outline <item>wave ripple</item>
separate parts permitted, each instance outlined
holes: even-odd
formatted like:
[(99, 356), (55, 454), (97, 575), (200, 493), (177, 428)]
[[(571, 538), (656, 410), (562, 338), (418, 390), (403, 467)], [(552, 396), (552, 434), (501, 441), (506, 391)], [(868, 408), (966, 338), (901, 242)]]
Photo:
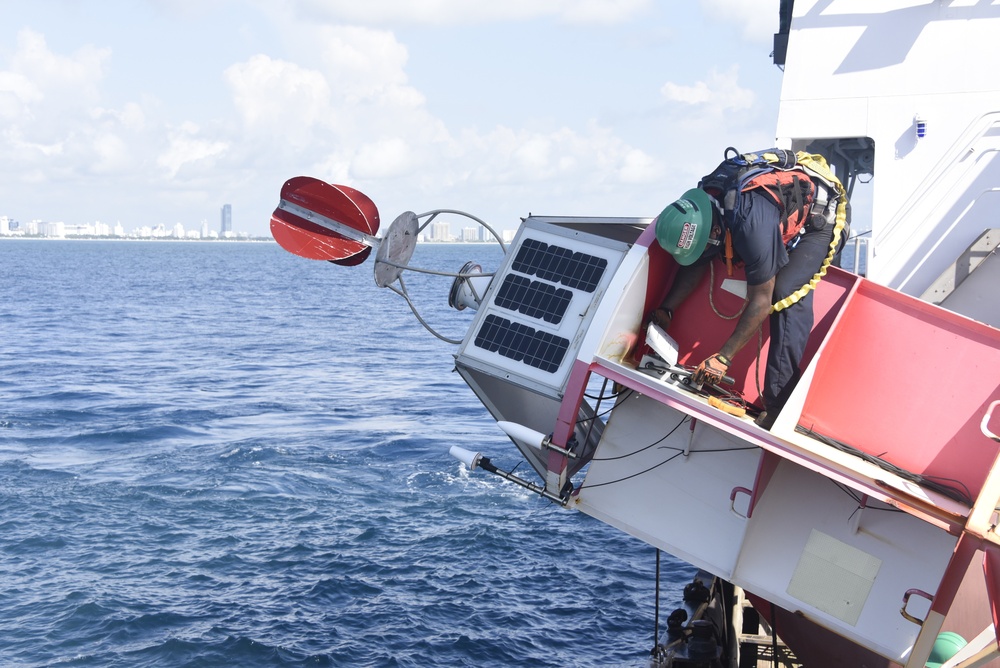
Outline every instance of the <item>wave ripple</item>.
[[(447, 453), (449, 445), (474, 439), (502, 465), (517, 463), (512, 447), (450, 366), (452, 349), (422, 332), (400, 299), (373, 286), (370, 270), (337, 268), (293, 258), (272, 244), (200, 244), (0, 241), (0, 263), (10, 275), (60, 276), (59, 280), (25, 282), (3, 316), (22, 333), (18, 347), (0, 349), (0, 578), (0, 657), (10, 666), (643, 666), (652, 640), (654, 553), (649, 547), (584, 516), (559, 509), (500, 480), (464, 471)], [(480, 248), (446, 247), (424, 250), (441, 269), (455, 270)], [(677, 600), (691, 569), (669, 561), (663, 606)], [(469, 320), (442, 307), (449, 281), (443, 281), (427, 317), (437, 322)]]

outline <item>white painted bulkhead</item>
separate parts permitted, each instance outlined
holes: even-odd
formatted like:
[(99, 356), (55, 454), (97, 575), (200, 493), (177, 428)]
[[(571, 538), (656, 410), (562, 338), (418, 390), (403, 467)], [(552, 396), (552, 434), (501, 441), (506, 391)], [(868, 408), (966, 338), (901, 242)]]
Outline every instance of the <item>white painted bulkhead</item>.
[[(875, 168), (872, 209), (873, 255), (869, 260), (869, 278), (918, 297), (985, 229), (996, 226), (1000, 164), (996, 159), (1000, 129), (998, 118), (1000, 107), (1000, 4), (967, 0), (898, 0), (874, 3), (863, 0), (796, 0), (776, 134), (778, 144), (802, 148), (811, 139), (866, 137), (875, 141)], [(924, 122), (925, 137), (917, 137), (917, 120)]]

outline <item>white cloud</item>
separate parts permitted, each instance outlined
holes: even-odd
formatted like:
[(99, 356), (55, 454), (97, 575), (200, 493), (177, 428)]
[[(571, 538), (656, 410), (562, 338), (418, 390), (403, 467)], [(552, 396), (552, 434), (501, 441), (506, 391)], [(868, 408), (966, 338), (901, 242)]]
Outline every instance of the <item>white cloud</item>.
[(391, 32), (346, 26), (321, 28), (318, 38), (323, 45), (322, 52), (324, 71), (332, 89), (346, 102), (355, 102), (366, 99), (374, 99), (387, 95), (410, 106), (417, 106), (423, 103), (423, 97), (413, 89), (401, 93), (399, 89), (406, 89), (407, 78), (405, 68), (409, 56), (406, 48)]
[(552, 138), (536, 135), (527, 137), (520, 141), (512, 153), (513, 165), (520, 171), (533, 180), (550, 177), (556, 170), (558, 166), (552, 163)]
[(113, 174), (124, 170), (130, 167), (132, 163), (132, 157), (127, 144), (121, 137), (111, 133), (106, 133), (95, 137), (93, 144), (93, 151), (97, 159), (91, 167), (91, 171), (100, 174)]
[(327, 21), (369, 24), (406, 23), (441, 25), (457, 25), (504, 21), (522, 21), (541, 18), (553, 18), (568, 23), (619, 23), (634, 17), (651, 6), (653, 0), (547, 0), (543, 2), (536, 0), (507, 0), (500, 2), (493, 0), (369, 0), (365, 3), (354, 0), (298, 0), (298, 11), (305, 16)]
[(706, 82), (699, 81), (692, 85), (686, 86), (668, 82), (661, 87), (661, 93), (666, 100), (680, 102), (691, 105), (703, 104), (712, 101), (713, 94)]
[(342, 149), (344, 143), (370, 143), (374, 137), (426, 130), (434, 121), (426, 116), (424, 96), (407, 84), (405, 68), (408, 52), (391, 32), (363, 28), (339, 26), (307, 29), (302, 38), (321, 46), (313, 68), (259, 54), (229, 67), (224, 75), (246, 130), (261, 139), (299, 150), (306, 148), (311, 152), (322, 150), (325, 143), (336, 143)]
[(120, 133), (142, 130), (144, 115), (139, 105), (129, 104), (121, 111), (101, 107), (101, 88), (111, 53), (109, 49), (86, 46), (69, 55), (58, 54), (50, 49), (44, 36), (28, 28), (17, 33), (16, 46), (6, 70), (0, 70), (0, 116), (8, 126), (0, 137), (0, 155), (4, 155), (26, 175), (13, 174), (13, 178), (41, 180), (72, 179), (84, 174), (106, 174), (131, 170), (134, 166), (129, 141)]
[(223, 154), (229, 148), (226, 143), (198, 137), (199, 128), (191, 123), (185, 123), (171, 134), (168, 148), (157, 159), (157, 164), (166, 170), (169, 178), (173, 179), (179, 171), (189, 165), (207, 168), (212, 164), (210, 160)]
[(98, 86), (104, 76), (105, 65), (111, 54), (110, 49), (100, 49), (90, 46), (83, 47), (71, 56), (60, 56), (49, 50), (44, 36), (29, 29), (23, 29), (18, 33), (15, 53), (11, 63), (11, 71), (30, 80), (36, 88), (44, 92), (46, 105), (77, 106), (95, 101), (99, 96)]
[(21, 118), (27, 113), (30, 106), (41, 101), (44, 97), (40, 89), (22, 74), (0, 71), (0, 118), (7, 120), (15, 120)]
[(314, 175), (332, 180), (371, 183), (383, 179), (420, 178), (418, 173), (440, 156), (454, 154), (454, 142), (443, 123), (427, 111), (425, 97), (408, 83), (406, 69), (408, 50), (390, 31), (345, 26), (298, 26), (300, 39), (319, 47), (310, 67), (259, 55), (227, 68), (225, 76), (246, 132), (238, 150), (244, 155), (249, 151), (267, 155), (270, 165), (288, 163), (297, 173), (315, 169)]
[(407, 141), (399, 137), (389, 137), (365, 144), (359, 147), (352, 161), (350, 169), (352, 177), (363, 180), (391, 178), (410, 173), (417, 164), (416, 156)]
[(43, 143), (35, 142), (25, 139), (20, 131), (16, 128), (6, 128), (2, 134), (3, 142), (9, 147), (11, 156), (15, 156), (19, 158), (18, 162), (22, 164), (34, 162), (40, 157), (45, 158), (61, 156), (64, 151), (64, 142)]
[[(565, 2), (559, 12), (558, 17), (569, 23), (595, 23), (600, 24), (621, 23), (642, 13), (651, 4), (646, 0), (585, 0), (574, 2)], [(543, 4), (534, 1), (533, 5)]]
[(279, 132), (284, 138), (304, 136), (314, 126), (327, 120), (330, 113), (331, 90), (322, 73), (304, 68), (292, 63), (272, 59), (265, 55), (256, 55), (245, 62), (235, 64), (225, 70), (224, 75), (232, 93), (235, 106), (247, 129), (267, 133)]
[(140, 130), (146, 127), (146, 117), (141, 105), (134, 103), (127, 103), (121, 111), (115, 110), (108, 110), (107, 113), (117, 120), (124, 127), (131, 130)]
[(627, 152), (622, 159), (618, 174), (622, 183), (633, 184), (645, 184), (652, 183), (662, 177), (664, 171), (663, 166), (651, 156), (639, 149), (632, 149)]
[(723, 73), (714, 68), (710, 70), (707, 79), (690, 85), (682, 85), (671, 82), (665, 83), (661, 89), (661, 96), (668, 101), (703, 107), (709, 112), (736, 111), (750, 108), (754, 104), (755, 98), (754, 91), (739, 86), (739, 65), (735, 64)]
[(219, 7), (224, 5), (230, 0), (147, 0), (147, 1), (168, 13), (186, 19), (196, 19), (208, 14)]
[(772, 44), (773, 34), (778, 31), (779, 0), (700, 0), (703, 13), (709, 18), (737, 25), (742, 27), (742, 35), (747, 40), (762, 44)]
[(520, 184), (534, 189), (538, 187), (571, 190), (587, 185), (613, 188), (615, 184), (649, 182), (662, 173), (662, 165), (640, 150), (630, 146), (607, 129), (592, 123), (581, 132), (564, 127), (549, 133), (518, 131), (502, 127), (475, 138), (463, 137), (464, 152), (457, 159), (466, 166), (467, 177), (458, 182)]

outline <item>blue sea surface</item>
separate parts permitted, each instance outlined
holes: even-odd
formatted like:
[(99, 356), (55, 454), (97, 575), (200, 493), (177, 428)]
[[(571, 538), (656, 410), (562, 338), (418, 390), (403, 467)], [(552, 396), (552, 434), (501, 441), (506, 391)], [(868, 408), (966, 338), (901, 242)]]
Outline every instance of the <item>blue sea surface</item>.
[[(1, 240), (0, 335), (0, 666), (645, 666), (654, 635), (655, 549), (580, 513), (563, 509), (483, 471), (469, 472), (447, 452), (455, 444), (486, 452), (503, 469), (517, 465), (519, 455), (452, 367), (455, 348), (423, 331), (401, 298), (374, 285), (371, 262), (351, 268), (296, 258), (270, 243)], [(447, 309), (448, 279), (406, 274), (407, 285), (426, 318), (448, 336), (461, 339), (474, 314)], [(498, 246), (466, 245), (418, 246), (412, 264), (455, 272), (469, 259), (494, 269), (502, 257)], [(665, 556), (661, 619), (676, 605), (693, 569)]]

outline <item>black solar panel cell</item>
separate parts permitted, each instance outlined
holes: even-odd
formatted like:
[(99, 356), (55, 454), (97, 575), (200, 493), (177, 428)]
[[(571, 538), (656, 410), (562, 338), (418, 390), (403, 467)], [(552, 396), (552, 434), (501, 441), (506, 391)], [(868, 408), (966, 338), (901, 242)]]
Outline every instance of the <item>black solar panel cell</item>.
[(554, 324), (560, 323), (572, 298), (572, 292), (540, 281), (532, 281), (526, 277), (508, 273), (501, 285), (494, 300), (497, 306)]
[(529, 238), (522, 242), (511, 266), (513, 270), (524, 274), (531, 275), (589, 293), (594, 291), (599, 283), (607, 266), (607, 260), (584, 253), (573, 252), (568, 249)]
[(484, 320), (474, 340), (475, 346), (550, 373), (557, 371), (569, 347), (569, 340), (546, 332), (536, 330), (526, 325), (514, 322), (491, 313)]

